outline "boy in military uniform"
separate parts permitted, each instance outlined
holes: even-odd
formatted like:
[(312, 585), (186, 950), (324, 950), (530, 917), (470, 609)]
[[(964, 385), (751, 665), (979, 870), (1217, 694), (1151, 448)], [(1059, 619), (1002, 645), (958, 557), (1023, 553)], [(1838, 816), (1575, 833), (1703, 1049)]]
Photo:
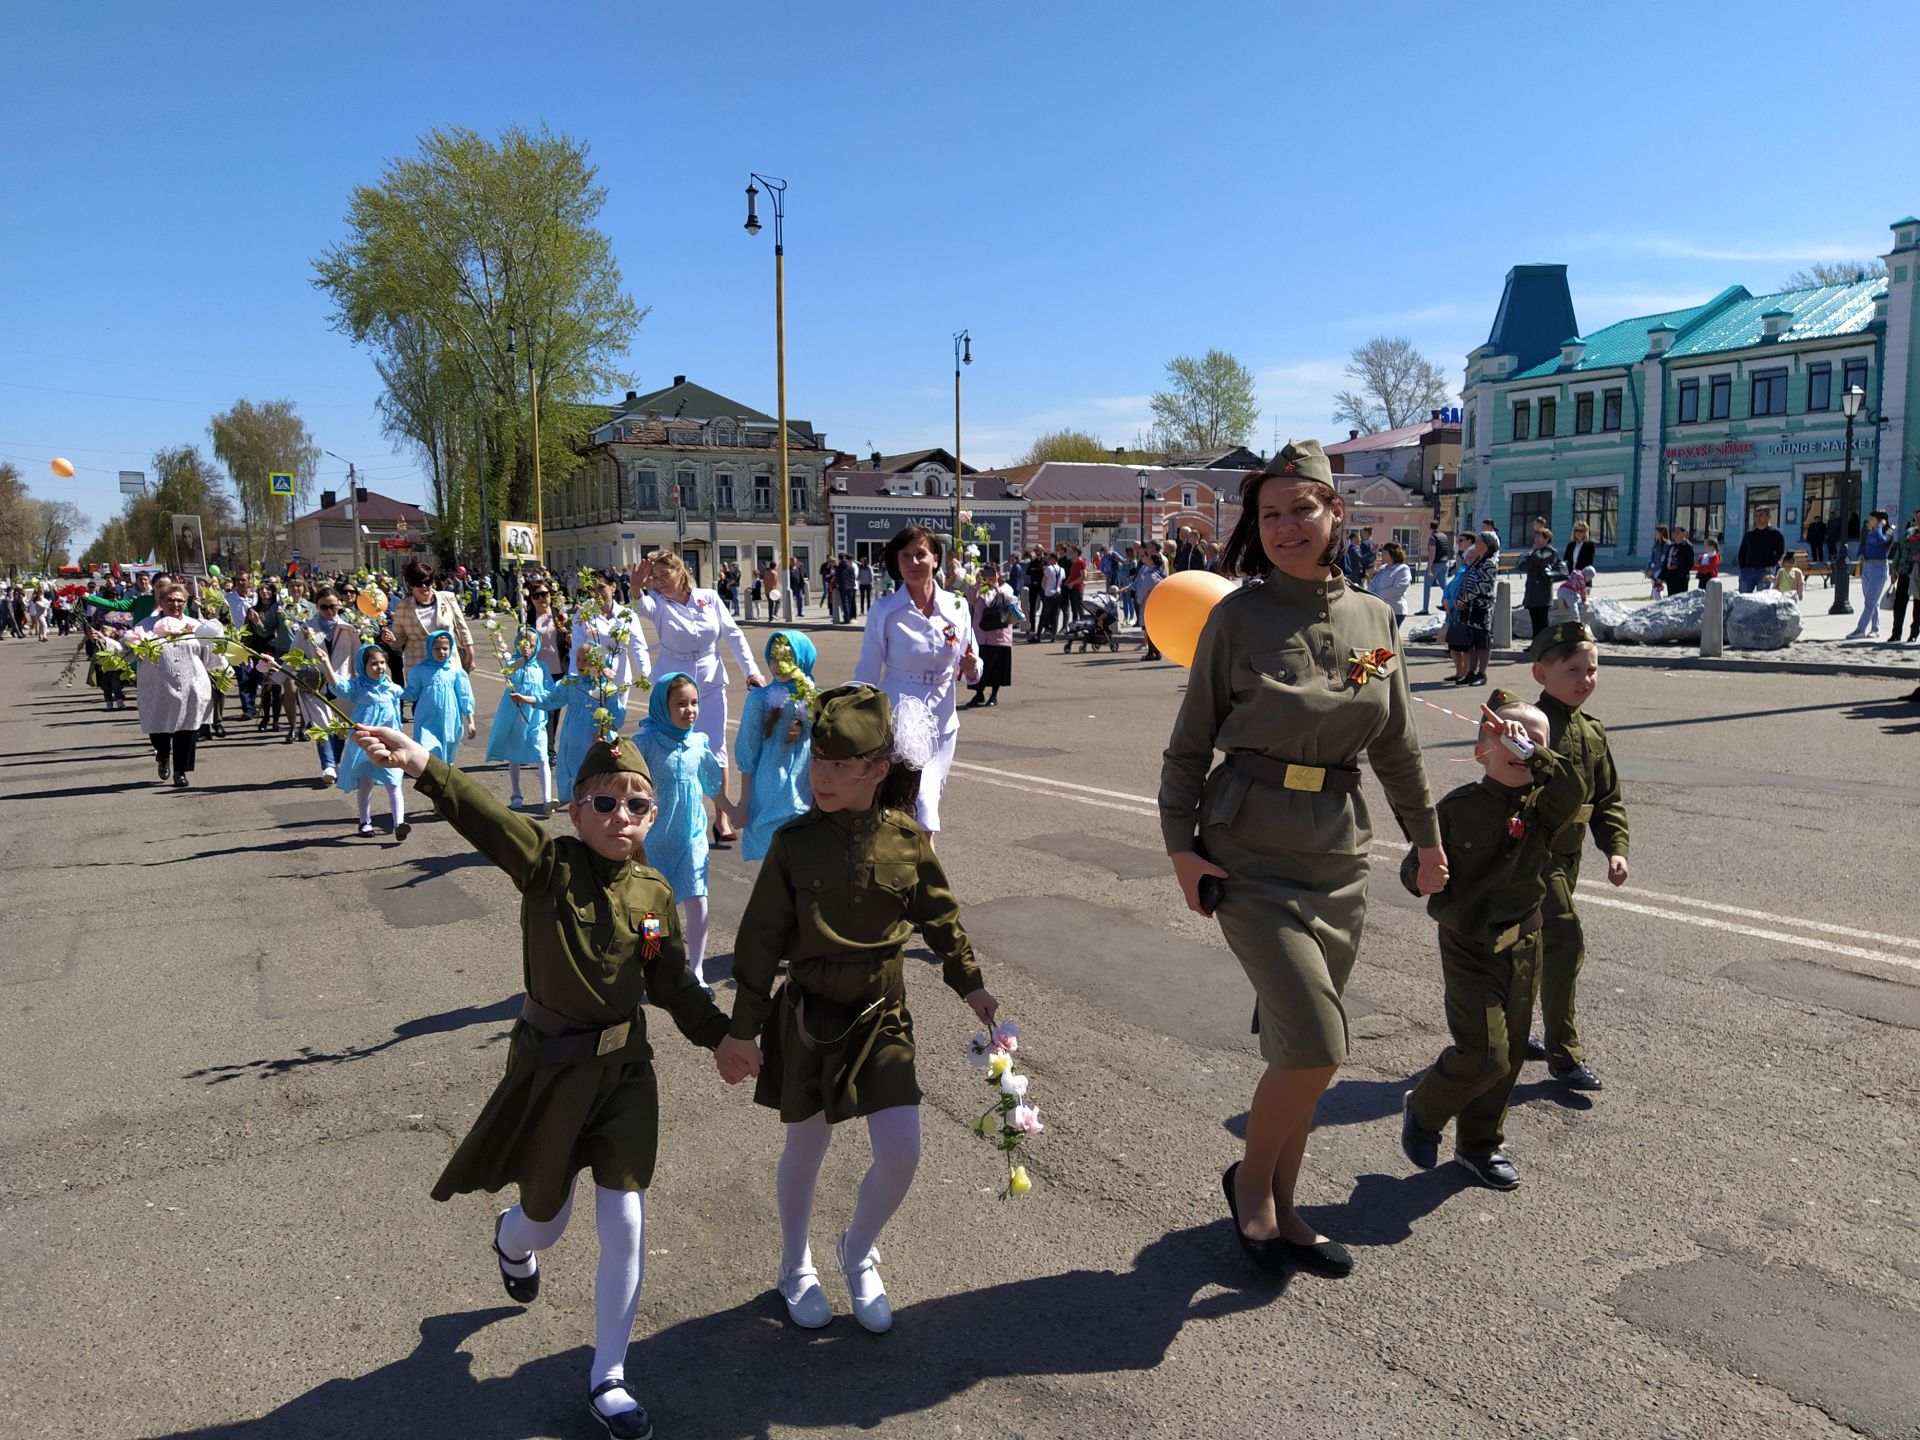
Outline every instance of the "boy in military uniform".
[[(553, 838), (541, 824), (508, 809), (478, 784), (396, 729), (357, 727), (353, 736), (377, 766), (402, 768), (453, 827), (510, 876), (520, 893), (525, 997), (509, 1041), (506, 1073), (432, 1191), (434, 1199), (517, 1184), (521, 1202), (498, 1216), (493, 1244), (508, 1297), (526, 1304), (540, 1291), (537, 1253), (556, 1243), (569, 1221), (577, 1171), (592, 1169), (600, 1253), (595, 1285), (596, 1335), (590, 1378), (590, 1412), (616, 1440), (648, 1440), (653, 1427), (625, 1378), (625, 1361), (638, 1303), (644, 1261), (643, 1200), (657, 1157), (658, 1098), (642, 1000), (660, 1006), (693, 1043), (712, 1049), (725, 1038), (728, 1020), (687, 967), (672, 891), (660, 873), (646, 867), (643, 841), (655, 815), (650, 774), (630, 740), (593, 743), (575, 778), (570, 813), (578, 837)], [(734, 1084), (759, 1068), (758, 1051), (736, 1044), (718, 1068)]]
[(1619, 779), (1603, 725), (1582, 710), (1595, 688), (1600, 657), (1591, 632), (1577, 620), (1549, 626), (1531, 642), (1532, 676), (1543, 688), (1538, 703), (1550, 722), (1550, 748), (1567, 759), (1582, 778), (1583, 802), (1566, 825), (1551, 838), (1540, 989), (1545, 1041), (1529, 1039), (1526, 1058), (1547, 1061), (1552, 1078), (1576, 1091), (1598, 1091), (1603, 1084), (1587, 1062), (1575, 1023), (1575, 986), (1585, 958), (1583, 929), (1575, 905), (1585, 827), (1607, 859), (1607, 880), (1616, 887), (1628, 881), (1628, 824)]
[[(1410, 1160), (1424, 1170), (1437, 1164), (1440, 1132), (1449, 1120), (1456, 1121), (1456, 1160), (1478, 1183), (1503, 1191), (1519, 1185), (1518, 1171), (1501, 1147), (1508, 1100), (1522, 1063), (1523, 1041), (1535, 998), (1550, 838), (1566, 825), (1581, 801), (1581, 781), (1574, 767), (1550, 749), (1547, 717), (1502, 689), (1493, 693), (1475, 753), (1485, 772), (1482, 780), (1450, 792), (1436, 807), (1449, 873), (1446, 887), (1428, 899), (1429, 914), (1438, 922), (1447, 1018), (1452, 1042), (1403, 1100), (1402, 1145)], [(1406, 888), (1417, 895), (1418, 851), (1410, 851), (1400, 871)]]
[[(861, 1184), (852, 1219), (834, 1248), (858, 1324), (877, 1334), (891, 1326), (891, 1307), (877, 1268), (876, 1238), (907, 1195), (919, 1158), (919, 1103), (912, 1021), (905, 1004), (903, 946), (916, 930), (943, 963), (944, 980), (985, 1025), (992, 1026), (997, 1003), (983, 985), (955, 900), (929, 837), (912, 819), (911, 766), (896, 750), (892, 708), (884, 691), (852, 684), (821, 695), (811, 730), (811, 810), (776, 831), (738, 929), (733, 971), (738, 991), (728, 1039), (717, 1050), (720, 1061), (752, 1062), (758, 1035), (766, 1056), (755, 1098), (778, 1110), (787, 1134), (775, 1181), (783, 1244), (778, 1286), (794, 1324), (819, 1329), (833, 1318), (810, 1252), (809, 1229), (818, 1177), (836, 1123), (865, 1117), (874, 1158)], [(775, 991), (776, 969), (786, 959), (786, 983)]]

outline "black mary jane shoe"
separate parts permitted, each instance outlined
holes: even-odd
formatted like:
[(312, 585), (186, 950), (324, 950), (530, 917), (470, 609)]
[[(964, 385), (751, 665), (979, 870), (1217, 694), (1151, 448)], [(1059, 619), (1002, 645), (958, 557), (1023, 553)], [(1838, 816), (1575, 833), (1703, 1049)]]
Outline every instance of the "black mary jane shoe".
[(1352, 1272), (1354, 1263), (1351, 1253), (1342, 1245), (1330, 1239), (1304, 1244), (1280, 1237), (1279, 1243), (1283, 1252), (1298, 1268), (1328, 1278), (1344, 1278)]
[(628, 1382), (624, 1378), (609, 1380), (594, 1388), (589, 1395), (589, 1410), (613, 1440), (650, 1440), (654, 1433), (648, 1413), (637, 1402), (634, 1410), (612, 1415), (603, 1414), (594, 1402), (602, 1395), (613, 1390), (625, 1390), (630, 1395), (634, 1394)]
[(540, 1271), (537, 1266), (532, 1274), (523, 1277), (511, 1275), (504, 1267), (508, 1262), (523, 1263), (532, 1255), (515, 1261), (499, 1245), (499, 1234), (504, 1221), (505, 1211), (497, 1217), (495, 1233), (492, 1244), (497, 1256), (504, 1288), (511, 1299), (523, 1305), (532, 1303), (538, 1296), (540, 1288)]
[(1236, 1238), (1247, 1256), (1258, 1268), (1272, 1275), (1285, 1277), (1286, 1271), (1286, 1257), (1280, 1244), (1274, 1240), (1259, 1240), (1248, 1236), (1240, 1227), (1235, 1188), (1235, 1180), (1240, 1162), (1236, 1161), (1223, 1172), (1222, 1185)]

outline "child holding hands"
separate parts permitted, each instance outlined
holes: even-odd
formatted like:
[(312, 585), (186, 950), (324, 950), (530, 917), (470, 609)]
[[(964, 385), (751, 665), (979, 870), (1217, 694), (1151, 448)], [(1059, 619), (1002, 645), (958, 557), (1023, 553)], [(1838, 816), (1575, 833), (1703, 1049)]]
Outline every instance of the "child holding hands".
[(453, 637), (448, 630), (433, 630), (428, 637), (428, 657), (409, 674), (401, 698), (413, 706), (413, 738), (430, 752), (453, 765), (460, 741), (477, 735), (474, 722), (475, 704), (471, 683), (464, 669), (452, 659)]
[(705, 734), (697, 729), (700, 706), (699, 687), (691, 674), (674, 671), (656, 677), (650, 694), (648, 715), (636, 731), (635, 740), (657, 784), (658, 806), (649, 855), (652, 864), (667, 880), (682, 910), (689, 968), (696, 982), (704, 985), (703, 966), (708, 927), (708, 830), (705, 797), (718, 797), (722, 811), (730, 814), (723, 792), (724, 774)]
[[(435, 1199), (516, 1184), (521, 1199), (497, 1219), (493, 1244), (508, 1297), (524, 1304), (538, 1296), (541, 1252), (557, 1242), (568, 1224), (577, 1172), (591, 1168), (601, 1253), (595, 1283), (596, 1337), (589, 1379), (590, 1413), (615, 1440), (646, 1440), (654, 1432), (625, 1369), (644, 1265), (643, 1199), (655, 1166), (659, 1106), (643, 1000), (662, 1008), (693, 1043), (711, 1049), (726, 1039), (728, 1020), (688, 971), (671, 892), (660, 873), (647, 867), (643, 842), (653, 819), (653, 786), (645, 763), (628, 740), (596, 741), (572, 782), (574, 837), (553, 838), (544, 825), (504, 807), (490, 792), (396, 729), (357, 727), (353, 738), (376, 765), (402, 768), (453, 827), (510, 876), (521, 895), (525, 997), (509, 1041), (506, 1074), (432, 1190)], [(750, 1040), (729, 1041), (717, 1065), (730, 1085), (758, 1071), (761, 1056)]]

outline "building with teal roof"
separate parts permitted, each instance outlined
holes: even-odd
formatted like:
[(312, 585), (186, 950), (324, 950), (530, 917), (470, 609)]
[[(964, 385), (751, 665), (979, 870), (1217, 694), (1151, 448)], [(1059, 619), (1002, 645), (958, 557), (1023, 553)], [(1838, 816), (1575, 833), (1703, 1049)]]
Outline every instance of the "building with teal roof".
[[(1698, 305), (1629, 319), (1589, 332), (1578, 331), (1565, 265), (1520, 265), (1510, 270), (1488, 342), (1468, 355), (1462, 441), (1461, 513), (1494, 520), (1510, 548), (1525, 547), (1535, 518), (1543, 516), (1563, 546), (1576, 520), (1587, 523), (1605, 567), (1645, 564), (1657, 524), (1684, 524), (1693, 536), (1712, 533), (1733, 545), (1763, 508), (1795, 548), (1805, 548), (1805, 527), (1817, 516), (1844, 515), (1857, 538), (1859, 516), (1881, 507), (1902, 518), (1920, 507), (1920, 451), (1908, 422), (1920, 400), (1920, 357), (1916, 357), (1916, 295), (1920, 293), (1920, 218), (1894, 221), (1886, 277), (1758, 295), (1737, 284)], [(1842, 398), (1855, 385), (1863, 392), (1848, 462)]]

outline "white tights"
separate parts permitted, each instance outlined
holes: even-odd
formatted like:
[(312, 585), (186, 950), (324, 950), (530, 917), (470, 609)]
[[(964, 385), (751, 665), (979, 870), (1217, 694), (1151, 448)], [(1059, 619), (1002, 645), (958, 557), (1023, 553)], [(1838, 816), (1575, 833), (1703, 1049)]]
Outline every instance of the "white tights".
[[(595, 1281), (596, 1336), (588, 1388), (593, 1389), (607, 1379), (625, 1379), (625, 1362), (635, 1320), (644, 1272), (644, 1192), (606, 1189), (595, 1184), (595, 1213), (600, 1252)], [(538, 1268), (533, 1255), (552, 1246), (566, 1230), (573, 1205), (572, 1192), (556, 1216), (546, 1221), (532, 1221), (518, 1204), (506, 1211), (499, 1232), (499, 1247), (509, 1255), (527, 1255), (524, 1263), (507, 1263), (508, 1272), (524, 1277)], [(612, 1415), (635, 1408), (638, 1402), (625, 1389), (606, 1392), (595, 1403), (604, 1414)]]
[[(862, 1181), (852, 1220), (847, 1229), (845, 1252), (850, 1263), (865, 1255), (905, 1198), (918, 1165), (920, 1149), (919, 1106), (885, 1108), (866, 1118), (874, 1158)], [(782, 1268), (789, 1271), (811, 1262), (808, 1232), (820, 1169), (831, 1143), (831, 1129), (822, 1111), (801, 1122), (786, 1124), (786, 1142), (776, 1170), (776, 1192), (782, 1232)]]
[[(374, 782), (370, 779), (360, 779), (356, 786), (359, 822), (363, 825), (371, 825), (371, 810)], [(397, 826), (405, 820), (405, 806), (402, 789), (398, 786), (385, 786), (393, 824)]]
[(688, 964), (695, 980), (704, 983), (702, 968), (709, 927), (709, 899), (703, 895), (690, 897), (682, 901), (683, 930)]
[[(548, 757), (543, 755), (539, 763), (539, 772), (542, 800), (549, 805), (555, 801), (551, 763)], [(522, 764), (509, 762), (508, 767), (512, 794), (517, 796), (522, 794), (521, 785)]]

